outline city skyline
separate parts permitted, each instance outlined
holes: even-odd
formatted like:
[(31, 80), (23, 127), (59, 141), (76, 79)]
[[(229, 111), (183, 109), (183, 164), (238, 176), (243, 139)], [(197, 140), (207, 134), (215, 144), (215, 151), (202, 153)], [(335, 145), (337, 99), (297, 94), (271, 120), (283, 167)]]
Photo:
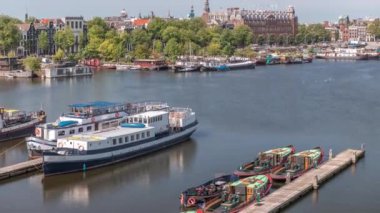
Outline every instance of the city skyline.
[[(191, 5), (194, 5), (196, 16), (200, 16), (203, 10), (204, 0), (187, 0), (183, 1), (173, 0), (160, 1), (142, 0), (138, 1), (124, 0), (103, 1), (97, 0), (86, 0), (78, 1), (70, 0), (62, 1), (40, 0), (23, 0), (19, 1), (9, 0), (1, 0), (4, 2), (0, 11), (1, 14), (8, 15), (23, 19), (26, 12), (30, 15), (38, 18), (49, 17), (53, 17), (76, 16), (81, 15), (88, 19), (97, 16), (103, 17), (118, 15), (122, 9), (126, 9), (129, 15), (133, 16), (144, 15), (150, 15), (152, 10), (157, 16), (166, 17), (169, 13), (176, 17), (186, 17), (190, 10)], [(281, 1), (277, 0), (238, 0), (225, 2), (221, 2), (216, 0), (210, 0), (210, 6), (212, 11), (224, 10), (229, 7), (238, 7), (246, 9), (279, 10), (284, 10), (290, 5), (294, 6), (296, 10), (296, 15), (298, 16), (301, 23), (307, 23), (320, 22), (326, 20), (334, 22), (341, 16), (349, 15), (352, 18), (379, 17), (380, 15), (377, 10), (380, 5), (380, 1), (372, 0), (364, 0), (359, 3), (355, 0), (339, 0), (335, 1), (321, 0), (316, 3), (305, 2), (304, 0), (285, 0)]]

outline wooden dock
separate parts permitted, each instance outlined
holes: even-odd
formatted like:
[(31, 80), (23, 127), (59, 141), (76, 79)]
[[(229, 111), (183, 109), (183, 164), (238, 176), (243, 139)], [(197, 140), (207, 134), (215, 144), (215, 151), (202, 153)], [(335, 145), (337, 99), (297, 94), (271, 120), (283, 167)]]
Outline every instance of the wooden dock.
[(330, 155), (330, 159), (321, 165), (316, 169), (312, 169), (300, 177), (290, 183), (287, 184), (267, 196), (268, 197), (263, 198), (259, 205), (256, 203), (252, 204), (240, 212), (245, 213), (256, 213), (273, 212), (277, 212), (289, 205), (313, 189), (317, 189), (319, 184), (321, 184), (329, 179), (336, 174), (340, 172), (352, 164), (355, 164), (360, 158), (364, 156), (365, 152), (364, 150), (357, 150), (349, 149), (342, 152), (333, 158)]
[(42, 158), (38, 158), (36, 159), (27, 161), (12, 165), (0, 168), (0, 180), (4, 180), (7, 179), (24, 174), (41, 170), (43, 161)]

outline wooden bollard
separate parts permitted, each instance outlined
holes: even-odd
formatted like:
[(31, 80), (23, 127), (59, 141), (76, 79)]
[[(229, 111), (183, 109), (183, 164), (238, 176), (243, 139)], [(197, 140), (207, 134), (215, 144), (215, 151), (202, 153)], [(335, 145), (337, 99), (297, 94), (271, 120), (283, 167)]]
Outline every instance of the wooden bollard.
[(353, 153), (352, 156), (352, 158), (351, 159), (353, 164), (356, 164), (357, 160), (357, 158), (356, 151), (351, 152)]
[(317, 190), (319, 186), (318, 183), (318, 177), (317, 174), (314, 178), (313, 183), (313, 189), (316, 190)]
[(333, 150), (331, 149), (329, 149), (329, 159), (330, 161), (333, 157)]
[(363, 144), (365, 143), (361, 144), (361, 150), (364, 151), (365, 149), (365, 144)]
[(291, 176), (290, 172), (287, 172), (286, 177), (286, 184), (290, 183), (291, 181)]

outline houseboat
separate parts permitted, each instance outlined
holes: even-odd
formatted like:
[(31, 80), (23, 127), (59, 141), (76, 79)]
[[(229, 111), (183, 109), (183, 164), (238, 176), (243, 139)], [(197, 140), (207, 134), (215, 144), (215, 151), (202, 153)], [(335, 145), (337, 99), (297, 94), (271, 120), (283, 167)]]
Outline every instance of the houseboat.
[(41, 110), (36, 112), (28, 113), (19, 110), (11, 109), (0, 108), (0, 142), (15, 139), (22, 138), (28, 136), (32, 134), (36, 125), (46, 122), (46, 117), (45, 112)]
[(104, 130), (117, 127), (126, 117), (128, 115), (153, 110), (160, 110), (168, 108), (167, 103), (155, 102), (127, 103), (115, 103), (103, 101), (96, 101), (94, 102), (80, 103), (69, 105), (69, 112), (61, 115), (55, 122), (38, 125), (35, 129), (34, 136), (27, 138), (27, 145), (29, 156), (32, 158), (41, 156), (43, 151), (54, 149), (56, 148), (58, 139), (79, 134)]
[(136, 67), (140, 67), (140, 69), (147, 70), (158, 70), (156, 71), (163, 70), (167, 70), (168, 68), (168, 66), (165, 60), (163, 59), (138, 59), (134, 61), (135, 68)]
[(73, 63), (65, 63), (63, 64), (55, 64), (47, 66), (44, 70), (44, 78), (58, 78), (69, 77), (86, 76), (90, 76), (94, 75), (90, 67), (81, 65), (77, 65)]
[(332, 51), (327, 51), (319, 53), (316, 54), (316, 58), (320, 59), (333, 60), (367, 60), (368, 58), (368, 54), (365, 54), (364, 49), (356, 48), (337, 48)]
[(243, 164), (239, 169), (234, 172), (234, 174), (240, 177), (245, 177), (262, 174), (266, 174), (279, 169), (288, 161), (288, 157), (295, 152), (295, 148), (291, 145), (290, 145), (286, 147), (269, 150), (262, 153), (259, 153), (258, 157), (253, 161), (248, 163)]
[(300, 176), (310, 169), (315, 167), (321, 164), (322, 163), (324, 154), (322, 148), (318, 147), (315, 148), (310, 150), (299, 152), (290, 156), (288, 162), (285, 164), (279, 169), (275, 171), (274, 171), (270, 174), (273, 180), (281, 182), (286, 181), (288, 175), (289, 176), (291, 180), (296, 178)]
[(264, 197), (269, 193), (272, 186), (272, 178), (268, 175), (258, 175), (245, 178), (234, 182), (229, 185), (227, 189), (222, 195), (220, 201), (209, 205), (204, 208), (206, 212), (223, 213), (235, 213), (240, 211), (246, 207), (250, 204)]
[(191, 109), (185, 108), (170, 108), (169, 110), (151, 111), (128, 116), (125, 123), (109, 131), (99, 131), (91, 133), (75, 135), (70, 137), (58, 139), (56, 150), (43, 152), (43, 170), (45, 176), (84, 171), (116, 163), (150, 153), (188, 140), (189, 138), (196, 130), (198, 124), (195, 114)]
[(181, 212), (190, 212), (208, 205), (220, 199), (221, 196), (224, 191), (226, 186), (230, 183), (238, 180), (239, 178), (233, 174), (231, 175), (224, 175), (213, 179), (207, 182), (196, 187), (192, 187), (182, 192), (180, 196), (180, 200)]
[(242, 69), (255, 69), (255, 62), (253, 61), (244, 61), (240, 62), (231, 62), (219, 65), (220, 66), (216, 66), (216, 70), (219, 71), (239, 70)]

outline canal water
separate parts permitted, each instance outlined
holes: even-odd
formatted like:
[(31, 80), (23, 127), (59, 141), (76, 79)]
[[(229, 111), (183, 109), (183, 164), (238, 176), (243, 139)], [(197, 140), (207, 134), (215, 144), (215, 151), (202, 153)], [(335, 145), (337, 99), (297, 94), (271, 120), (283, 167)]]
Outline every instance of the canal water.
[[(131, 72), (97, 71), (93, 77), (53, 80), (0, 80), (0, 104), (9, 107), (32, 110), (42, 107), (48, 112), (48, 121), (53, 121), (63, 112), (67, 110), (66, 106), (71, 103), (96, 100), (125, 101), (162, 100), (174, 106), (191, 107), (197, 114), (200, 124), (191, 140), (163, 151), (108, 167), (86, 172), (45, 178), (40, 174), (26, 176), (0, 183), (0, 212), (142, 212), (173, 213), (179, 211), (179, 195), (182, 190), (201, 183), (217, 175), (231, 172), (243, 163), (254, 159), (258, 152), (281, 146), (292, 144), (299, 150), (321, 146), (327, 151), (331, 148), (335, 154), (347, 148), (359, 148), (362, 143), (366, 144), (366, 158), (322, 186), (318, 191), (308, 195), (285, 210), (287, 212), (380, 212), (379, 186), (380, 138), (380, 74), (379, 61), (347, 62), (334, 62), (316, 61), (310, 64), (287, 66), (286, 65), (259, 67), (255, 70), (247, 70), (218, 73), (193, 73), (177, 74), (169, 72)], [(23, 140), (0, 144), (0, 165), (2, 166), (25, 160), (27, 154)]]

